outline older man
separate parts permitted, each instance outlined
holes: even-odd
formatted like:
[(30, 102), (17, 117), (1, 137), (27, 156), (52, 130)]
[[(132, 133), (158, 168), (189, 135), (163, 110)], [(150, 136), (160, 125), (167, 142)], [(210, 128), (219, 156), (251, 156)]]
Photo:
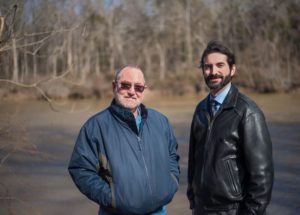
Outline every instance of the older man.
[(83, 125), (79, 134), (69, 165), (69, 171), (74, 182), (82, 193), (92, 200), (100, 205), (99, 215), (104, 215), (113, 214), (120, 215), (137, 215), (166, 214), (166, 210), (164, 206), (170, 202), (178, 188), (179, 170), (177, 150), (177, 142), (167, 118), (163, 115), (155, 110), (146, 108), (142, 103), (146, 86), (143, 73), (140, 68), (133, 66), (127, 66), (116, 74), (115, 79), (112, 84), (114, 95), (114, 99), (109, 107), (93, 116)]

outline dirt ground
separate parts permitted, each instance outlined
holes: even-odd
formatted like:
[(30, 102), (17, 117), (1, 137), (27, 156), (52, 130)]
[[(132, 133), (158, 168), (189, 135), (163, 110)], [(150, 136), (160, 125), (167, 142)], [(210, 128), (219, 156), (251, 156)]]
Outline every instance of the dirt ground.
[[(16, 214), (20, 215), (35, 214), (45, 215), (62, 214), (78, 215), (87, 214), (97, 214), (98, 206), (89, 200), (79, 192), (72, 182), (67, 171), (67, 166), (79, 128), (87, 118), (107, 105), (107, 101), (99, 102), (92, 101), (71, 102), (56, 104), (60, 112), (53, 111), (46, 102), (36, 101), (29, 102), (0, 102), (0, 214), (6, 215)], [(272, 199), (267, 215), (300, 215), (300, 188), (299, 184), (300, 178), (300, 112), (299, 108), (300, 102), (299, 95), (280, 94), (264, 96), (252, 95), (266, 114), (273, 143), (275, 167), (275, 180)], [(146, 101), (146, 104), (159, 110), (168, 116), (174, 128), (179, 145), (180, 165), (181, 169), (180, 186), (172, 202), (167, 207), (169, 215), (187, 215), (191, 214), (186, 196), (188, 139), (190, 123), (195, 106), (201, 97), (193, 98), (175, 98)]]

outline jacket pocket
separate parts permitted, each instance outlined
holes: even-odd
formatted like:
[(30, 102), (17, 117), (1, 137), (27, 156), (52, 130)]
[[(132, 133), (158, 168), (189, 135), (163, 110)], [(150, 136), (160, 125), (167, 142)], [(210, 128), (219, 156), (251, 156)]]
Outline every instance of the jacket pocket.
[(111, 206), (112, 208), (116, 208), (116, 203), (115, 188), (112, 177), (112, 173), (111, 170), (110, 165), (105, 155), (101, 154), (99, 156), (99, 163), (98, 172), (99, 176), (103, 179), (108, 183), (111, 190), (111, 195), (112, 199)]
[(115, 190), (113, 182), (111, 181), (110, 185), (111, 189), (112, 199), (112, 203), (111, 201), (112, 208), (116, 208), (116, 201)]
[(230, 192), (232, 193), (232, 195), (236, 196), (241, 194), (241, 186), (239, 176), (237, 164), (235, 159), (229, 158), (224, 161), (226, 176), (227, 180), (226, 180), (228, 184)]

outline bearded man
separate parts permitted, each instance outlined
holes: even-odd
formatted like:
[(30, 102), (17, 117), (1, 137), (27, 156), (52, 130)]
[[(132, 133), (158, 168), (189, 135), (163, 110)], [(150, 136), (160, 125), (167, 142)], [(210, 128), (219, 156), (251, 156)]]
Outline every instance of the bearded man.
[(209, 95), (197, 105), (192, 122), (190, 136), (188, 171), (188, 184), (187, 195), (190, 202), (190, 207), (193, 211), (193, 215), (264, 215), (266, 212), (266, 208), (270, 201), (273, 183), (273, 178), (274, 172), (272, 154), (272, 144), (264, 115), (260, 109), (251, 99), (239, 92), (236, 86), (231, 83), (232, 78), (236, 72), (235, 56), (228, 48), (218, 41), (212, 41), (207, 46), (202, 55), (200, 66), (202, 68), (205, 81), (210, 91)]

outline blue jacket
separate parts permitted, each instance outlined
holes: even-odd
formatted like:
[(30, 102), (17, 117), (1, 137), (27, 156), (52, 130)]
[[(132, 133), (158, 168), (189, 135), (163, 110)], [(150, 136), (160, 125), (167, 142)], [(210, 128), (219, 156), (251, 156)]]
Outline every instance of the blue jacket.
[(69, 164), (69, 172), (78, 189), (90, 199), (97, 203), (108, 212), (115, 214), (143, 215), (154, 211), (170, 202), (178, 188), (179, 170), (177, 150), (177, 143), (171, 127), (166, 117), (155, 110), (147, 109), (141, 104), (141, 112), (142, 120), (140, 128), (138, 132), (133, 114), (120, 106), (113, 100), (112, 104), (106, 109), (93, 116), (85, 123), (81, 129), (74, 148)]

